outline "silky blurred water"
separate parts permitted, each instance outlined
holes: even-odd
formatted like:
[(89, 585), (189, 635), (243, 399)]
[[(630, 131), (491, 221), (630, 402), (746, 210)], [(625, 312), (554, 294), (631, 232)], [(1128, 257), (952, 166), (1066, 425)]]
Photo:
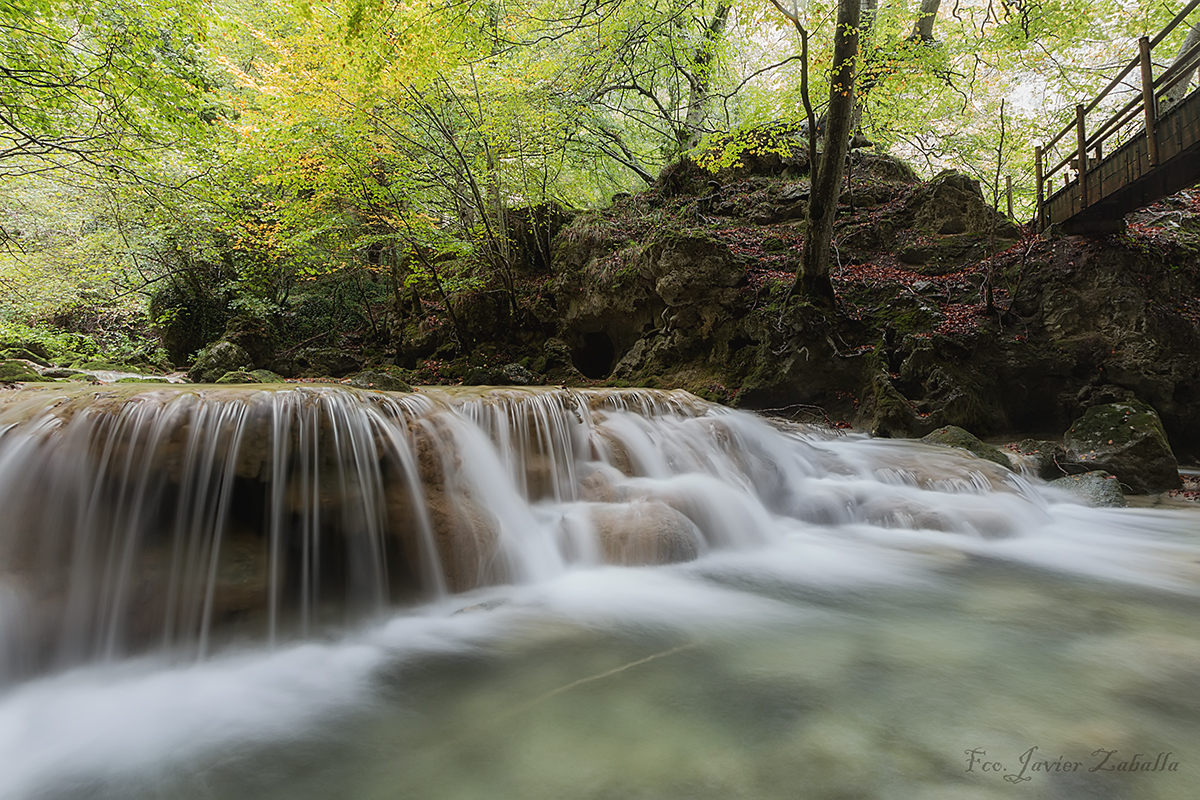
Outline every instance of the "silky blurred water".
[[(182, 668), (144, 660), (78, 670), (21, 685), (0, 699), (0, 796), (59, 798), (476, 798), (1112, 797), (1181, 798), (1194, 796), (1200, 741), (1200, 621), (1196, 597), (970, 558), (916, 573), (902, 562), (896, 575), (806, 576), (802, 543), (729, 559), (713, 557), (683, 568), (581, 570), (535, 586), (495, 590), (421, 609), (328, 641), (238, 652)], [(1103, 747), (1123, 757), (1170, 752), (1174, 771), (1091, 771)], [(1038, 757), (1083, 762), (1078, 772), (1026, 772), (1027, 781), (1007, 782), (1033, 746)], [(1005, 772), (967, 771), (972, 748), (1005, 765)]]
[[(537, 490), (504, 447), (463, 466), (464, 481), (499, 507), (512, 548), (530, 547), (515, 583), (449, 594), (277, 642), (234, 637), (200, 660), (171, 649), (109, 658), (8, 683), (0, 692), (0, 798), (514, 798), (888, 798), (1148, 798), (1194, 798), (1200, 766), (1200, 514), (1179, 510), (1087, 508), (1063, 493), (954, 451), (769, 425), (748, 415), (702, 410), (682, 415), (638, 407), (620, 398), (554, 441), (599, 429), (632, 462), (629, 475), (554, 443), (548, 474), (561, 476)], [(621, 567), (555, 554), (552, 545), (592, 503), (578, 486), (597, 472), (610, 486), (616, 503), (662, 502), (686, 515), (704, 539), (700, 560), (671, 566)], [(19, 641), (38, 616), (17, 575), (0, 580), (0, 645)], [(483, 406), (469, 406), (473, 447), (487, 448), (504, 425)], [(7, 457), (19, 462), (23, 440), (8, 439)]]

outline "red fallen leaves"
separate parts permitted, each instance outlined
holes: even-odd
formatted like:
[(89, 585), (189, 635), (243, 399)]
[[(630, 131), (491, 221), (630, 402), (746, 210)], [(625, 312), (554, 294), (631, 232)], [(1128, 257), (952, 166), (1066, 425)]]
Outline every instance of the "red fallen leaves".
[(985, 317), (985, 305), (980, 303), (949, 303), (940, 307), (945, 318), (933, 332), (944, 336), (968, 335), (978, 330)]
[(1186, 475), (1180, 475), (1180, 477), (1184, 488), (1168, 491), (1166, 496), (1192, 502), (1200, 502), (1200, 476)]

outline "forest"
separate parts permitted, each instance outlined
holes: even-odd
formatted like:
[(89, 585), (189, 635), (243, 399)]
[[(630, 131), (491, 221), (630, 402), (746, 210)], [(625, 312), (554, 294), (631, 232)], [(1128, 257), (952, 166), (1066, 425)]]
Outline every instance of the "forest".
[[(242, 347), (231, 366), (273, 370), (288, 377), (342, 377), (365, 366), (391, 367), (410, 382), (457, 382), (478, 367), (496, 383), (495, 367), (546, 361), (544, 341), (561, 335), (566, 285), (559, 229), (583, 224), (648, 192), (662, 197), (624, 212), (617, 262), (650, 249), (660, 233), (731, 228), (712, 205), (758, 186), (732, 185), (766, 161), (800, 183), (806, 199), (826, 125), (854, 148), (847, 187), (870, 199), (871, 171), (854, 174), (855, 158), (884, 159), (924, 180), (949, 169), (976, 181), (983, 204), (1025, 223), (1034, 213), (1032, 150), (1105, 83), (1143, 34), (1160, 29), (1179, 9), (1165, 3), (1058, 0), (851, 3), (718, 0), (597, 0), (593, 2), (314, 2), (5, 0), (0, 6), (5, 57), (0, 76), (0, 320), (11, 358), (30, 356), (68, 368), (120, 367), (144, 373), (194, 369), (200, 352), (222, 339)], [(734, 246), (756, 292), (777, 304), (800, 300), (800, 253), (826, 259), (816, 272), (828, 274), (836, 200), (821, 234), (802, 210), (782, 229)], [(572, 333), (573, 368), (587, 361), (583, 337), (613, 336), (600, 328)], [(608, 370), (586, 369), (549, 378), (608, 378)], [(687, 193), (669, 189), (671, 173), (686, 177)], [(854, 52), (836, 52), (835, 41), (853, 38)], [(826, 177), (838, 184), (845, 153)], [(1186, 25), (1160, 51), (1179, 47)]]

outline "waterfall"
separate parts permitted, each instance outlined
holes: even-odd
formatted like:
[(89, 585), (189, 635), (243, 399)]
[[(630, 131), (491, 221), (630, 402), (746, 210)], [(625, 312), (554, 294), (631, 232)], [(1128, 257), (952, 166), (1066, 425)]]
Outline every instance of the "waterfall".
[[(0, 760), (0, 798), (425, 797), (794, 797), (798, 786), (813, 796), (999, 796), (1011, 791), (1062, 796), (1190, 797), (1200, 732), (1197, 515), (1180, 510), (1091, 508), (1059, 489), (957, 450), (796, 425), (708, 404), (680, 391), (440, 388), (395, 395), (331, 387), (128, 387), (38, 387), (0, 393)], [(1142, 775), (1088, 771), (1098, 747), (1180, 769)], [(1080, 762), (1078, 773), (1018, 772), (1024, 760)], [(966, 772), (973, 748), (1007, 770)]]
[[(1071, 546), (1071, 522), (1089, 513), (1017, 474), (952, 450), (926, 448), (916, 463), (907, 447), (762, 419), (700, 401), (687, 393), (644, 390), (447, 390), (395, 395), (331, 387), (213, 389), (123, 388), (13, 392), (0, 409), (0, 634), (5, 644), (0, 675), (8, 680), (40, 671), (157, 650), (182, 659), (203, 658), (227, 642), (305, 638), (386, 614), (389, 610), (487, 586), (543, 582), (574, 568), (611, 564), (631, 566), (687, 562), (706, 555), (808, 540), (816, 564), (828, 548), (888, 549), (923, 555), (946, 550), (1013, 556), (1054, 566), (1136, 577), (1137, 567), (1098, 517), (1088, 549)], [(1048, 537), (1055, 546), (1029, 549), (1030, 542)]]

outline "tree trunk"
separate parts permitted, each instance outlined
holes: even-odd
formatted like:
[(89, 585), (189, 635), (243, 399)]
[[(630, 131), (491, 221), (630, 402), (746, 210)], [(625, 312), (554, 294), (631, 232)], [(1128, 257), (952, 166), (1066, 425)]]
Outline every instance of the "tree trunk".
[(1188, 58), (1189, 52), (1200, 43), (1200, 24), (1190, 29), (1169, 70), (1174, 71), (1178, 69), (1182, 70), (1186, 76), (1169, 89), (1163, 96), (1159, 102), (1158, 111), (1160, 115), (1178, 103), (1188, 94), (1190, 84), (1197, 70), (1198, 60), (1195, 56)]
[(933, 31), (941, 0), (921, 0), (920, 7), (912, 32), (909, 37), (910, 41), (934, 42)]
[(715, 54), (714, 50), (723, 34), (731, 8), (731, 0), (720, 0), (711, 21), (705, 28), (703, 39), (694, 52), (692, 60), (694, 71), (687, 76), (690, 84), (690, 93), (685, 122), (686, 139), (683, 143), (685, 149), (691, 149), (697, 146), (702, 136), (701, 126), (709, 101), (712, 75), (711, 75)]
[(832, 306), (834, 297), (829, 275), (830, 250), (845, 162), (848, 152), (855, 101), (854, 83), (858, 46), (860, 11), (860, 0), (839, 0), (838, 14), (833, 55), (833, 69), (825, 135), (825, 146), (817, 176), (811, 187), (804, 248), (800, 268), (792, 288), (792, 293), (799, 292), (812, 301)]

